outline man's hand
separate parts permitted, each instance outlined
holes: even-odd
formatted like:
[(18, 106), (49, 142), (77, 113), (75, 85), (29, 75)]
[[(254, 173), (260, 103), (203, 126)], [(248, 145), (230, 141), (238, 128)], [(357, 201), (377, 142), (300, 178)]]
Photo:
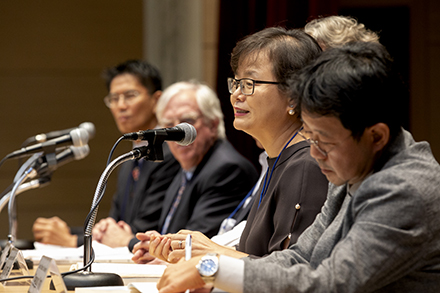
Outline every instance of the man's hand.
[(140, 264), (144, 264), (149, 262), (155, 259), (155, 257), (151, 256), (149, 253), (150, 242), (150, 238), (153, 236), (161, 236), (161, 234), (156, 231), (148, 231), (144, 233), (137, 233), (135, 237), (141, 241), (136, 244), (135, 244), (133, 248), (133, 252), (134, 256), (132, 258), (133, 261)]
[(44, 243), (69, 247), (77, 247), (77, 235), (72, 235), (68, 226), (64, 221), (57, 217), (53, 217), (51, 218), (37, 218), (33, 225), (32, 230), (36, 241)]
[(158, 282), (157, 287), (160, 291), (160, 293), (164, 293), (183, 292), (187, 289), (193, 289), (202, 288), (205, 284), (195, 266), (198, 264), (202, 256), (194, 257), (188, 261), (183, 261), (176, 264), (170, 265), (165, 269), (164, 273)]
[(130, 241), (134, 236), (132, 232), (131, 228), (128, 224), (123, 221), (116, 222), (114, 219), (109, 217), (100, 221), (94, 228), (92, 232), (93, 239), (101, 243), (111, 247), (124, 247), (128, 245)]
[(101, 242), (103, 235), (106, 231), (109, 224), (109, 223), (113, 221), (115, 224), (115, 220), (113, 218), (109, 217), (108, 218), (102, 219), (97, 223), (94, 226), (92, 230), (92, 234), (93, 240), (100, 242)]

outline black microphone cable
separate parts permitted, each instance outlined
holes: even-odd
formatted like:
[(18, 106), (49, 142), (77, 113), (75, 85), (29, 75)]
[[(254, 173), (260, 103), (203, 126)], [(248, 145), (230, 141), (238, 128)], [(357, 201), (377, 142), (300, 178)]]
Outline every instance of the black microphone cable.
[(109, 154), (106, 166), (108, 166), (110, 164), (112, 156), (114, 152), (114, 151), (119, 143), (124, 139), (124, 136), (121, 136), (115, 143), (112, 148)]

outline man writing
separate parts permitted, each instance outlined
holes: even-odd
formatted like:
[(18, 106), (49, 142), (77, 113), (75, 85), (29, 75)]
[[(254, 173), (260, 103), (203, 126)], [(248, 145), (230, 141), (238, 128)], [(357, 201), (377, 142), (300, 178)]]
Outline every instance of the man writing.
[[(183, 291), (188, 288), (200, 288), (207, 282), (213, 282), (216, 287), (231, 292), (437, 292), (440, 285), (440, 198), (439, 186), (440, 167), (434, 158), (427, 142), (415, 142), (410, 133), (400, 128), (398, 107), (403, 90), (386, 49), (378, 43), (363, 43), (359, 42), (325, 51), (317, 60), (303, 70), (296, 84), (304, 127), (302, 134), (312, 145), (311, 154), (317, 161), (326, 177), (331, 182), (326, 203), (314, 222), (300, 237), (297, 243), (284, 251), (273, 253), (267, 257), (255, 260), (213, 256), (195, 257), (189, 261), (169, 266), (157, 285), (161, 293)], [(204, 269), (210, 260), (212, 269), (209, 273)]]

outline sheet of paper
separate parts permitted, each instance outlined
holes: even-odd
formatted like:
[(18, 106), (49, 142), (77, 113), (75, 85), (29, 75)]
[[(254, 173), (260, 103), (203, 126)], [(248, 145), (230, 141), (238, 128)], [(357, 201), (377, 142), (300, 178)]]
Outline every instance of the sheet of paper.
[(75, 293), (97, 293), (101, 292), (118, 293), (133, 293), (137, 292), (144, 293), (157, 293), (158, 291), (156, 287), (156, 283), (131, 283), (127, 286), (114, 286), (92, 287), (87, 287), (77, 288), (75, 289)]
[[(25, 258), (30, 259), (37, 265), (42, 257), (44, 255), (54, 259), (58, 265), (63, 264), (70, 264), (79, 262), (83, 260), (83, 246), (76, 248), (71, 248), (53, 245), (50, 245), (34, 242), (35, 249), (31, 250), (23, 250), (23, 254)], [(107, 262), (128, 263), (132, 263), (131, 259), (133, 255), (128, 249), (127, 247), (112, 248), (94, 241), (92, 244), (95, 252), (95, 262)]]
[(134, 283), (130, 283), (128, 286), (128, 288), (134, 288), (140, 292), (143, 293), (157, 293), (158, 291), (156, 287), (156, 283), (150, 282), (146, 283), (140, 282), (142, 283), (135, 282)]
[(165, 265), (159, 265), (137, 264), (133, 264), (111, 263), (93, 263), (92, 266), (92, 271), (95, 272), (110, 273), (114, 273), (119, 275), (123, 278), (134, 278), (151, 277), (155, 277), (159, 278), (163, 273), (166, 267)]
[(242, 221), (236, 226), (231, 230), (221, 235), (217, 235), (212, 237), (211, 240), (221, 245), (233, 247), (232, 246), (238, 245), (241, 236), (243, 231), (246, 224), (246, 221)]
[(132, 291), (126, 286), (105, 286), (101, 287), (79, 287), (75, 288), (75, 293), (101, 293), (105, 292), (118, 293), (128, 293), (135, 292), (137, 291)]

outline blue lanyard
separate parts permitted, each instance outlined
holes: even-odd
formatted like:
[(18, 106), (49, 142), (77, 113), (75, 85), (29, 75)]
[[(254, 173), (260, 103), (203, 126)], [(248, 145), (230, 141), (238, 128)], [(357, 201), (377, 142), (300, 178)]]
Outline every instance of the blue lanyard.
[(258, 209), (260, 206), (261, 202), (264, 197), (266, 193), (274, 171), (274, 169), (281, 155), (284, 150), (295, 137), (297, 134), (301, 129), (301, 127), (299, 130), (295, 132), (295, 133), (286, 144), (281, 151), (277, 157), (277, 158), (271, 170), (270, 177), (269, 175), (269, 179), (267, 182), (267, 175), (269, 171), (269, 167), (267, 167), (267, 170), (265, 176), (263, 188), (259, 198)]
[(237, 212), (243, 205), (248, 198), (252, 195), (255, 188), (255, 184), (251, 190), (250, 190), (246, 196), (235, 209), (228, 217), (228, 219), (233, 217)]

